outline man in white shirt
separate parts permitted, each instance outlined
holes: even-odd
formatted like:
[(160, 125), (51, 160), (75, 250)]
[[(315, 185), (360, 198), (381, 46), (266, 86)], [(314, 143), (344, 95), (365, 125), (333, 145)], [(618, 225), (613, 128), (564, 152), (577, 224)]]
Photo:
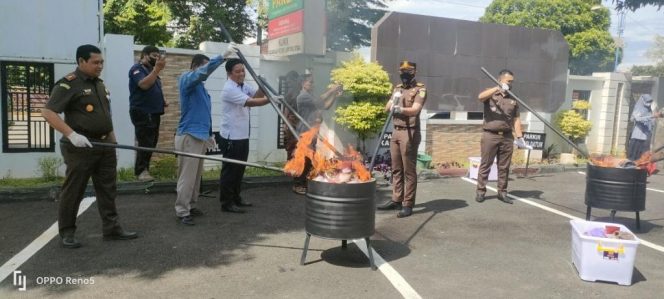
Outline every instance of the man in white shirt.
[[(269, 101), (265, 96), (264, 92), (244, 83), (245, 75), (245, 67), (240, 59), (229, 59), (225, 65), (228, 78), (223, 88), (221, 96), (222, 102), (220, 134), (222, 138), (219, 146), (225, 158), (247, 161), (249, 150), (250, 118), (250, 107), (267, 105)], [(251, 206), (251, 204), (242, 200), (240, 196), (240, 189), (245, 169), (244, 165), (232, 163), (223, 163), (220, 175), (220, 192), (219, 197), (222, 212), (241, 213), (246, 212), (239, 207)]]

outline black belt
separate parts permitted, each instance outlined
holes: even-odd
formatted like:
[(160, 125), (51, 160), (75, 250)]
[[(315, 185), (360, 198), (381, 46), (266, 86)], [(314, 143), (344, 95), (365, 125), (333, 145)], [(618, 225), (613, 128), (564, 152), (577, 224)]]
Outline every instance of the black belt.
[(502, 131), (496, 130), (492, 130), (484, 129), (485, 132), (488, 132), (493, 134), (502, 135), (507, 135), (511, 134), (512, 131), (510, 130)]
[(89, 139), (91, 139), (103, 141), (105, 140), (109, 137), (109, 133), (101, 134), (94, 134), (83, 131), (79, 131), (79, 133)]
[(394, 128), (396, 130), (404, 130), (417, 129), (420, 127), (416, 126), (412, 127), (404, 126), (399, 126), (395, 125)]

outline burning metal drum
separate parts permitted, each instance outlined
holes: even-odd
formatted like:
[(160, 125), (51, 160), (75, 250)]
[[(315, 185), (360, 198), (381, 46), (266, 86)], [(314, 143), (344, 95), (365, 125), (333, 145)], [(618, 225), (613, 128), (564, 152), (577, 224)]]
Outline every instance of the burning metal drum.
[(375, 199), (376, 181), (372, 179), (368, 182), (340, 184), (323, 182), (312, 180), (308, 180), (308, 187), (306, 205), (305, 231), (309, 234), (324, 238), (345, 240), (352, 239), (367, 238), (373, 235), (375, 231)]
[(617, 168), (596, 166), (589, 163), (587, 169), (585, 200), (587, 207), (586, 219), (589, 220), (591, 208), (599, 208), (612, 210), (612, 216), (615, 215), (615, 211), (631, 211), (636, 212), (636, 228), (640, 229), (639, 216), (639, 212), (645, 210), (646, 185), (647, 172), (645, 169), (629, 168)]

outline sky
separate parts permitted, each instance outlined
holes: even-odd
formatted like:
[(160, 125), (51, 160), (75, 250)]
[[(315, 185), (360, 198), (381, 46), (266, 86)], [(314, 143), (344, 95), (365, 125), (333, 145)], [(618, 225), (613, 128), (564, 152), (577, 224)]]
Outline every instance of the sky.
[[(664, 6), (659, 12), (655, 6), (647, 6), (634, 11), (628, 11), (626, 15), (623, 38), (625, 42), (625, 56), (618, 70), (627, 70), (633, 65), (653, 64), (644, 54), (653, 44), (655, 33), (664, 36)], [(388, 10), (399, 12), (468, 20), (477, 21), (484, 13), (486, 8), (493, 0), (397, 0), (388, 2)], [(610, 0), (604, 0), (602, 4), (611, 10), (611, 26), (610, 31), (613, 36), (617, 35), (618, 17)], [(359, 50), (365, 57), (369, 56), (369, 48), (364, 48)]]

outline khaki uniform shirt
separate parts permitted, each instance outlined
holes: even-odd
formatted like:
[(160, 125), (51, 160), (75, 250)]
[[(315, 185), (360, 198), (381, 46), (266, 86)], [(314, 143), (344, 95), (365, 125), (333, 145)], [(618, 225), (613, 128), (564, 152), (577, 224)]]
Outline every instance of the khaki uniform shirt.
[(513, 129), (515, 118), (520, 116), (518, 103), (516, 100), (511, 98), (509, 94), (504, 95), (499, 91), (491, 96), (488, 100), (484, 101), (484, 120), (483, 129), (495, 132), (507, 132)]
[(110, 94), (101, 79), (88, 77), (77, 68), (75, 72), (71, 73), (57, 81), (49, 99), (46, 105), (47, 108), (57, 113), (64, 113), (64, 121), (68, 125), (76, 132), (89, 138), (98, 139), (104, 139), (107, 134), (113, 131), (112, 121), (110, 107)]
[[(399, 106), (404, 107), (412, 107), (415, 102), (420, 103), (423, 107), (426, 100), (426, 89), (423, 83), (416, 83), (411, 87), (405, 87), (401, 84), (397, 85), (397, 86), (394, 90), (393, 94), (399, 92), (402, 94), (402, 95), (399, 101)], [(420, 123), (419, 114), (415, 116), (393, 115), (393, 125), (396, 127), (406, 127), (410, 128), (419, 127)]]

